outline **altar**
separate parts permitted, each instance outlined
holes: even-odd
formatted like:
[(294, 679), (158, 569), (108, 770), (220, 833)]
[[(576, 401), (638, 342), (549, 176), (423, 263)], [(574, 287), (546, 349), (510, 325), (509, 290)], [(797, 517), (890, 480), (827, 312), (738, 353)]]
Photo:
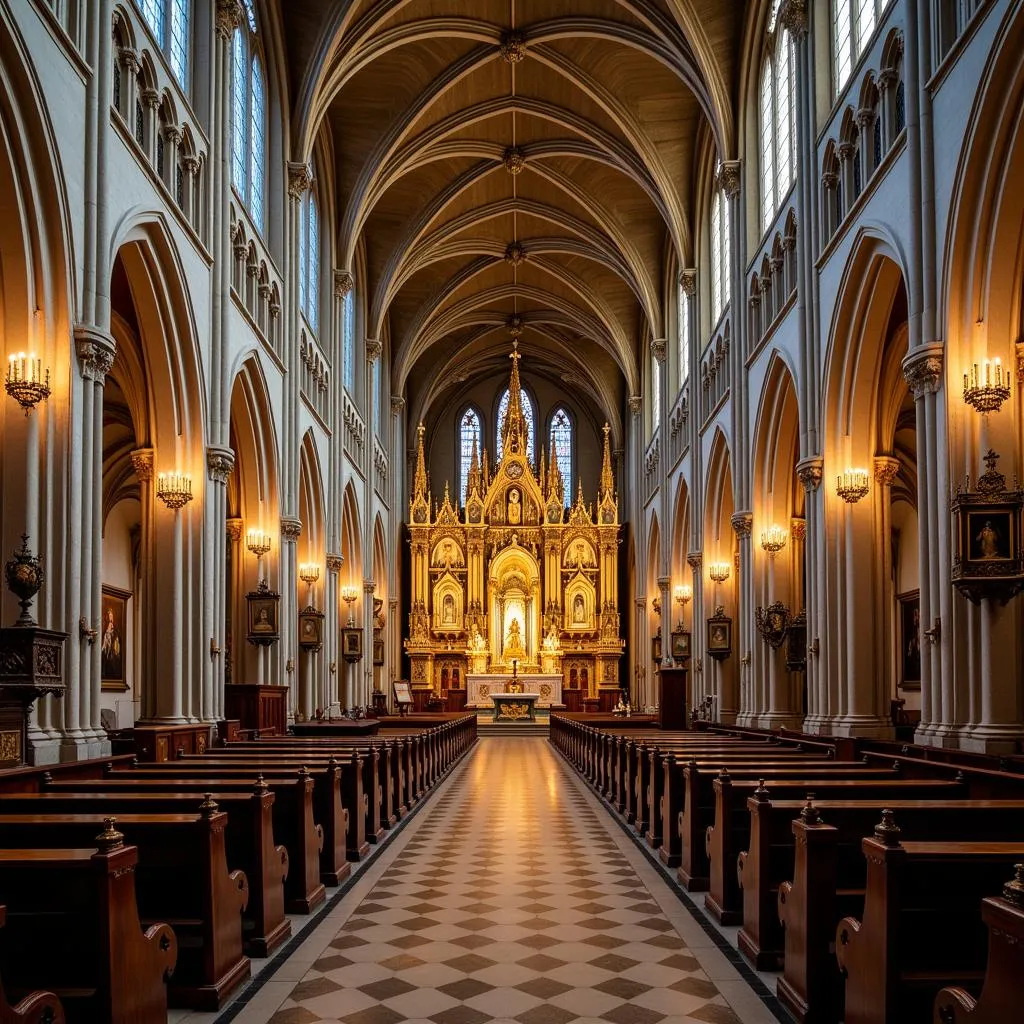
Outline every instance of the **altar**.
[[(506, 685), (512, 681), (512, 675), (508, 673), (487, 673), (467, 675), (467, 709), (481, 709), (490, 710), (494, 704), (492, 698), (506, 694)], [(525, 673), (520, 672), (516, 677), (516, 682), (525, 691), (536, 696), (536, 706), (540, 708), (563, 709), (562, 696), (562, 678), (561, 674)], [(520, 693), (509, 696), (524, 696)]]
[(494, 709), (493, 721), (498, 722), (536, 721), (534, 710), (539, 695), (535, 693), (527, 693), (514, 693), (492, 694), (491, 699)]

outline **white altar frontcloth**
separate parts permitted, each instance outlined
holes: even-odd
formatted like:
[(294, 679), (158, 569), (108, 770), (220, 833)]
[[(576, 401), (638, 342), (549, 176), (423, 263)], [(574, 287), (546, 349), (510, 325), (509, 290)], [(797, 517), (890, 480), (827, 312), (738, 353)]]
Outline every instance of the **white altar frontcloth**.
[[(512, 673), (467, 674), (467, 708), (492, 710), (493, 704), (490, 695), (504, 693), (506, 684), (512, 680)], [(538, 694), (537, 707), (544, 708), (562, 708), (562, 678), (561, 674), (519, 673), (515, 679), (527, 693)]]

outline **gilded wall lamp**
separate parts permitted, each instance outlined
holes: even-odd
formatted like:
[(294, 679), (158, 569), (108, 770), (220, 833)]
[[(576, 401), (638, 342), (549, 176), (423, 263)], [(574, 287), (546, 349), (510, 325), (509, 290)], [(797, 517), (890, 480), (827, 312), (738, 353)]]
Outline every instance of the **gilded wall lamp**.
[(763, 550), (771, 556), (775, 555), (785, 547), (788, 541), (788, 531), (780, 526), (774, 524), (761, 532), (761, 545)]
[(730, 563), (724, 562), (714, 562), (709, 564), (708, 570), (710, 578), (717, 584), (721, 584), (729, 578), (731, 571)]
[(1010, 395), (1010, 376), (1002, 370), (1001, 362), (998, 358), (992, 361), (985, 359), (981, 365), (974, 363), (969, 373), (964, 373), (963, 398), (964, 402), (982, 414), (998, 411)]
[(246, 536), (246, 547), (257, 559), (257, 579), (263, 579), (262, 561), (271, 548), (271, 537), (260, 529), (250, 529)]
[(320, 566), (316, 563), (300, 563), (298, 570), (299, 578), (306, 583), (309, 589), (308, 598), (309, 603), (312, 604), (312, 588), (319, 579), (320, 575)]
[(189, 503), (193, 499), (191, 478), (189, 474), (174, 472), (172, 473), (161, 473), (157, 475), (156, 495), (168, 509), (175, 511), (179, 510)]
[(41, 360), (32, 353), (19, 352), (9, 356), (8, 369), (5, 381), (5, 391), (21, 405), (27, 416), (38, 403), (48, 398), (51, 393), (49, 373), (49, 369), (43, 372)]
[(691, 634), (686, 629), (684, 623), (684, 609), (692, 598), (692, 587), (686, 583), (674, 587), (674, 599), (680, 608), (679, 619), (676, 629), (671, 632), (671, 649), (672, 657), (678, 661), (689, 658), (691, 654)]
[(860, 468), (849, 468), (837, 477), (836, 495), (849, 504), (857, 503), (869, 493), (869, 476), (867, 470)]
[(674, 587), (674, 600), (679, 606), (680, 610), (679, 629), (683, 628), (683, 614), (685, 607), (692, 599), (692, 587), (687, 584), (681, 584)]

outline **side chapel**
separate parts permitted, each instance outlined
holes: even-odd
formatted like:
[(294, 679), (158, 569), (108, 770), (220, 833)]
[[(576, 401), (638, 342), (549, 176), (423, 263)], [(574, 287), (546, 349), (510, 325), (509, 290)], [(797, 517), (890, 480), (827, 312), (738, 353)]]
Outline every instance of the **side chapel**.
[(474, 446), (462, 509), (452, 502), (447, 481), (440, 505), (433, 502), (426, 469), (423, 424), (419, 425), (415, 472), (409, 514), (411, 561), (409, 632), (404, 646), (409, 656), (411, 687), (441, 693), (466, 688), (468, 706), (491, 707), (489, 693), (507, 691), (513, 676), (537, 689), (540, 706), (564, 706), (562, 690), (577, 691), (580, 700), (598, 697), (601, 688), (618, 693), (622, 651), (618, 594), (619, 509), (612, 468), (608, 424), (604, 426), (603, 456), (596, 506), (586, 503), (581, 483), (572, 507), (565, 508), (564, 484), (555, 452), (541, 453), (538, 473), (527, 458), (529, 424), (522, 407), (518, 344), (514, 341), (508, 407), (500, 431), (501, 449), (494, 465)]

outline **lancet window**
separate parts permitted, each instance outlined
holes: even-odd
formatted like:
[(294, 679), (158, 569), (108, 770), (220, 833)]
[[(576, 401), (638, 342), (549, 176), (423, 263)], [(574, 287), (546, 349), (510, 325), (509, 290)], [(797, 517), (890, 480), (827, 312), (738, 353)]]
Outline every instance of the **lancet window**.
[(300, 293), (300, 306), (306, 318), (307, 322), (314, 332), (318, 332), (319, 308), (320, 242), (319, 233), (319, 212), (315, 190), (309, 189), (304, 202), (301, 223), (300, 254), (301, 258), (299, 287)]
[(175, 77), (182, 86), (187, 86), (189, 57), (190, 0), (137, 0), (138, 6), (145, 20), (165, 55)]
[(459, 427), (459, 500), (465, 500), (472, 460), (474, 442), (479, 459), (482, 449), (483, 435), (481, 418), (477, 410), (472, 407), (467, 407), (460, 416)]
[(350, 394), (354, 394), (355, 388), (355, 328), (354, 291), (350, 290), (344, 297), (342, 312), (343, 375), (343, 384)]
[(263, 231), (265, 223), (266, 116), (266, 82), (253, 0), (244, 0), (245, 18), (234, 34), (233, 49), (233, 104), (232, 182), (258, 229)]
[(567, 507), (573, 502), (574, 484), (572, 471), (573, 459), (573, 423), (568, 411), (563, 407), (557, 407), (551, 418), (550, 439), (552, 454), (563, 480), (565, 503)]
[(768, 29), (769, 36), (761, 71), (759, 109), (759, 147), (761, 166), (761, 225), (763, 232), (769, 228), (794, 179), (796, 130), (794, 97), (795, 91), (794, 68), (791, 37), (787, 31), (776, 24), (778, 2), (773, 7)]
[[(527, 435), (527, 458), (532, 464), (536, 465), (535, 450), (535, 417), (533, 405), (528, 393), (524, 389), (521, 393), (521, 404)], [(501, 441), (502, 429), (507, 414), (510, 398), (510, 390), (506, 389), (499, 403), (497, 421), (496, 448), (499, 461), (501, 456)]]

